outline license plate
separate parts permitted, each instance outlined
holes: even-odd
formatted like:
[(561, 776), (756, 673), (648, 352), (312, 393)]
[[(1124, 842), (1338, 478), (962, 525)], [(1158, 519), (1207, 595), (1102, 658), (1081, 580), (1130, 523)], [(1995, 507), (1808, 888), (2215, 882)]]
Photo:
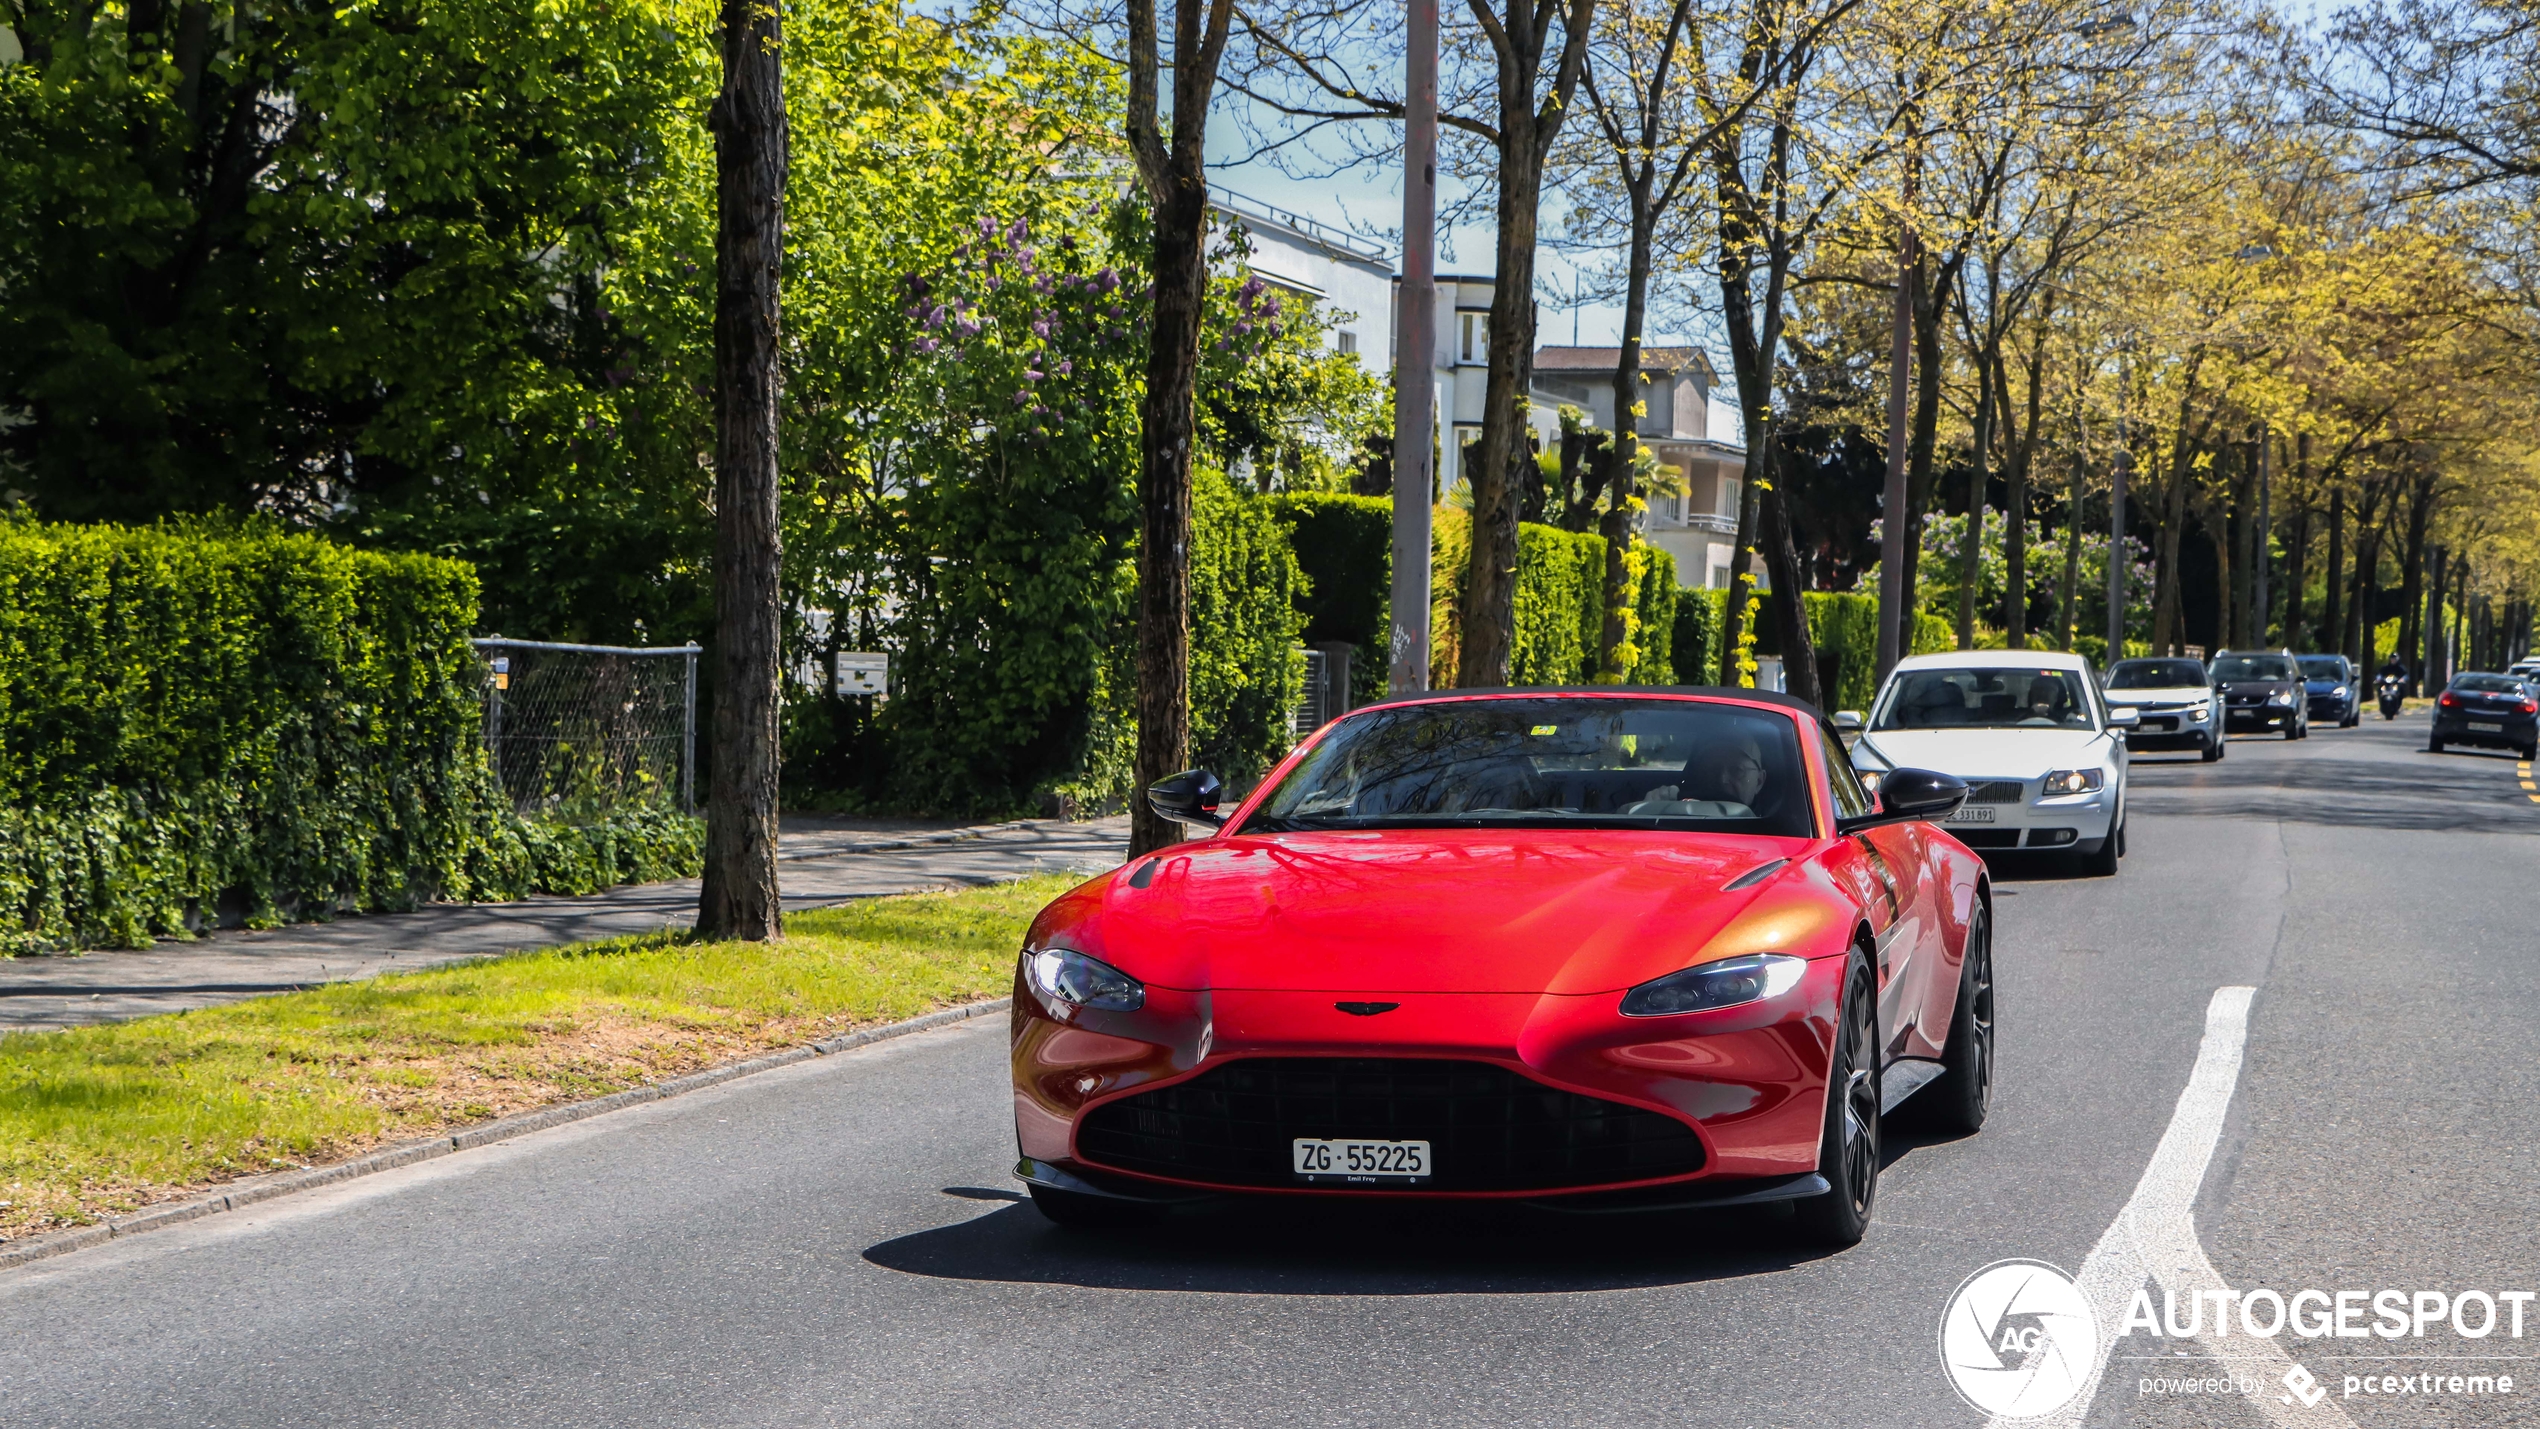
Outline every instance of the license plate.
[(1296, 1138), (1292, 1143), (1294, 1175), (1306, 1183), (1412, 1185), (1428, 1181), (1433, 1173), (1430, 1142), (1422, 1140), (1332, 1139)]
[(1959, 809), (1952, 813), (1945, 822), (1952, 824), (1994, 823), (1996, 818), (1996, 811), (1993, 807), (1980, 805), (1962, 805)]
[(2470, 721), (2467, 728), (2473, 732), (2496, 733), (2501, 732), (2503, 728), (2502, 722), (2492, 722)]

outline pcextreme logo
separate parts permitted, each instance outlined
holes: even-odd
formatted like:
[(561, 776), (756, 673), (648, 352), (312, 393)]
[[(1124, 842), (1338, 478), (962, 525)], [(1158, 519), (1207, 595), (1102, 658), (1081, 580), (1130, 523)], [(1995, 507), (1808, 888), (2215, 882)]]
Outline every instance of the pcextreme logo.
[(1973, 1407), (1986, 1414), (2025, 1419), (2051, 1413), (2071, 1401), (2088, 1382), (2097, 1359), (2098, 1328), (2092, 1309), (2071, 1278), (2057, 1266), (2034, 1260), (2012, 1259), (1989, 1264), (1964, 1280), (1945, 1306), (1939, 1333), (1940, 1358), (1954, 1389)]

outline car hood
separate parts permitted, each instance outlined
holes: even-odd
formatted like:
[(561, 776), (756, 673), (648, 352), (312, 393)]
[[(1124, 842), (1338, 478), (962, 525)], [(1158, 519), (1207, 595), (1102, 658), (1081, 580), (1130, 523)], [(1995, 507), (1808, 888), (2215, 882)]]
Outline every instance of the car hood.
[(1577, 994), (1617, 990), (1725, 952), (1707, 951), (1714, 935), (1760, 899), (1797, 906), (1776, 929), (1790, 941), (1839, 916), (1833, 888), (1801, 860), (1745, 889), (1724, 892), (1723, 885), (1769, 861), (1804, 853), (1808, 840), (1639, 831), (1388, 830), (1209, 839), (1165, 850), (1148, 871), (1135, 862), (1071, 893), (1044, 912), (1032, 936), (1072, 946), (1153, 985), (1192, 990)]
[(2162, 706), (2194, 703), (2203, 699), (2211, 693), (2203, 684), (2179, 687), (2141, 688), (2108, 691), (2107, 697), (2111, 706)]
[(1863, 744), (1890, 767), (1927, 769), (1963, 778), (2035, 778), (2052, 769), (2099, 767), (2106, 757), (2105, 735), (2095, 731), (2041, 728), (2033, 729), (1956, 729), (1881, 731), (1864, 737)]
[(2347, 680), (2335, 677), (2308, 678), (2305, 682), (2308, 691), (2315, 693), (2326, 692), (2347, 684)]
[(2286, 680), (2227, 681), (2218, 687), (2230, 695), (2263, 695), (2281, 692), (2291, 692), (2298, 688), (2297, 682)]

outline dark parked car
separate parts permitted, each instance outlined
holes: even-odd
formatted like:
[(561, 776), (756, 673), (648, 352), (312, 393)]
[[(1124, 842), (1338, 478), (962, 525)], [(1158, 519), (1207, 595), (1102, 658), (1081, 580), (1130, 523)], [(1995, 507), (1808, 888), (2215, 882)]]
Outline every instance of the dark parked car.
[(2223, 651), (2214, 655), (2210, 668), (2210, 679), (2223, 704), (2226, 729), (2281, 729), (2287, 740), (2307, 737), (2308, 725), (2307, 691), (2294, 657), (2289, 651)]
[(2352, 662), (2342, 655), (2303, 655), (2297, 658), (2306, 688), (2309, 719), (2313, 723), (2327, 721), (2339, 729), (2360, 724), (2362, 686)]
[(2429, 750), (2440, 754), (2453, 743), (2512, 749), (2526, 760), (2540, 758), (2540, 698), (2530, 684), (2510, 676), (2490, 673), (2465, 673), (2455, 676), (2437, 700)]

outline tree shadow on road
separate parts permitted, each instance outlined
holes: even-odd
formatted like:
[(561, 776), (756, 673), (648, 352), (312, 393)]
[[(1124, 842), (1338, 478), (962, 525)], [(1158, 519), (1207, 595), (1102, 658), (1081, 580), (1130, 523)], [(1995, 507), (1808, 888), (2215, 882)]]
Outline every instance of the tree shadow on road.
[(871, 1246), (863, 1258), (879, 1267), (927, 1277), (1111, 1289), (1278, 1295), (1407, 1295), (1572, 1293), (1647, 1288), (1778, 1272), (1831, 1254), (1791, 1236), (1787, 1206), (1589, 1217), (1471, 1203), (1334, 1204), (1234, 1198), (1177, 1209), (1146, 1226), (1098, 1230), (1058, 1228), (1025, 1204)]

